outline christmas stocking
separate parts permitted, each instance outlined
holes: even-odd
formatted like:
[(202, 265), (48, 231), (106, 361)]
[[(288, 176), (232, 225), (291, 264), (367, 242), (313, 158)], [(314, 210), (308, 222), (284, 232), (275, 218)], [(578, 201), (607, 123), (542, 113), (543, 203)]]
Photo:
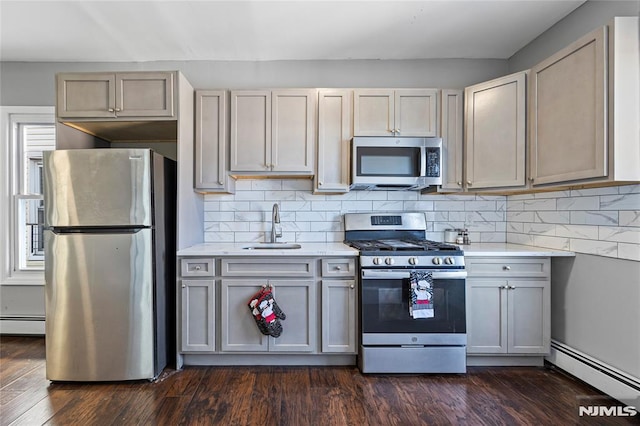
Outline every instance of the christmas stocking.
[(267, 289), (262, 295), (258, 301), (257, 308), (260, 313), (268, 331), (268, 334), (276, 338), (280, 336), (283, 329), (280, 320), (286, 317), (280, 308), (276, 304), (271, 291)]
[(250, 311), (257, 325), (260, 332), (265, 335), (269, 335), (269, 331), (263, 318), (257, 306), (261, 297), (266, 290), (263, 288), (258, 292), (253, 296), (252, 296), (248, 305)]

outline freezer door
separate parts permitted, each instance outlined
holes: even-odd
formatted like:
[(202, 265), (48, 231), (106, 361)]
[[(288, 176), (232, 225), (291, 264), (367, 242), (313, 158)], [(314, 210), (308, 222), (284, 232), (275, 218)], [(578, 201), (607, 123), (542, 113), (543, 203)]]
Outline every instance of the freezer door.
[(146, 149), (78, 149), (49, 151), (44, 153), (44, 177), (45, 227), (55, 227), (152, 226), (152, 204), (151, 151)]
[(58, 234), (45, 229), (45, 239), (47, 258), (45, 263), (46, 357), (46, 373), (48, 380), (71, 381), (108, 381), (152, 378), (157, 375), (154, 370), (154, 306), (152, 236), (152, 229), (142, 229), (136, 232), (119, 234), (78, 233)]

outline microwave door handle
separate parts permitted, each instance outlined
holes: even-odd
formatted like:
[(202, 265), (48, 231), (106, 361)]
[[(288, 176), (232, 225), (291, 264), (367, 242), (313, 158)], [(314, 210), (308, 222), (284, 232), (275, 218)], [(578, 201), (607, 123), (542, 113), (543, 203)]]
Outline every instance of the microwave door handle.
[(421, 145), (420, 150), (420, 177), (426, 177), (426, 147)]

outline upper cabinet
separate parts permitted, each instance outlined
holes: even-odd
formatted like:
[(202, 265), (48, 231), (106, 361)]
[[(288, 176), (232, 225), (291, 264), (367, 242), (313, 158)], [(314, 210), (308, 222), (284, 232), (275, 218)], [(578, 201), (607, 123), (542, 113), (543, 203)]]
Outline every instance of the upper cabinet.
[(548, 185), (563, 185), (636, 181), (640, 180), (640, 139), (637, 128), (638, 118), (640, 114), (640, 67), (637, 17), (615, 18), (609, 26), (597, 29), (533, 67), (531, 71), (530, 125), (531, 131), (530, 157), (531, 183), (533, 187)]
[(235, 172), (275, 172), (287, 174), (299, 174), (312, 175), (314, 171), (315, 132), (317, 91), (313, 89), (283, 89), (279, 90), (244, 90), (231, 92), (231, 152), (230, 171)]
[(443, 89), (441, 92), (441, 113), (440, 136), (442, 138), (443, 150), (443, 182), (439, 190), (442, 192), (457, 192), (462, 191), (464, 187), (463, 182), (463, 129), (464, 125), (463, 106), (463, 90), (447, 90)]
[(194, 187), (198, 190), (205, 192), (233, 192), (236, 181), (228, 176), (227, 98), (227, 92), (223, 90), (196, 90), (195, 95), (195, 182)]
[(437, 89), (404, 89), (400, 90), (384, 89), (360, 89), (354, 91), (354, 136), (394, 136), (417, 137), (432, 137), (437, 135)]
[(467, 190), (523, 188), (525, 184), (526, 102), (526, 72), (521, 72), (465, 88), (465, 107), (465, 183)]
[(62, 73), (57, 75), (57, 117), (63, 119), (90, 119), (141, 118), (150, 119), (159, 118), (165, 120), (176, 115), (174, 88), (176, 76), (174, 72), (126, 72), (122, 73)]
[(353, 92), (347, 89), (319, 90), (318, 97), (318, 134), (317, 157), (317, 167), (314, 190), (320, 193), (341, 193), (349, 191), (350, 142), (352, 133), (353, 123), (352, 114)]

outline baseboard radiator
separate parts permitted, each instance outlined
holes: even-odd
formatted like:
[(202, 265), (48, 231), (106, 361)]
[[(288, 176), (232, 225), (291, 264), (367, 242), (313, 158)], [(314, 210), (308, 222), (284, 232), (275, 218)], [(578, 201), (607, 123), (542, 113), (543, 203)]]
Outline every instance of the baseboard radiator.
[(629, 406), (633, 406), (640, 411), (640, 378), (632, 376), (563, 343), (552, 340), (550, 353), (545, 359), (552, 364), (585, 382), (606, 394)]

